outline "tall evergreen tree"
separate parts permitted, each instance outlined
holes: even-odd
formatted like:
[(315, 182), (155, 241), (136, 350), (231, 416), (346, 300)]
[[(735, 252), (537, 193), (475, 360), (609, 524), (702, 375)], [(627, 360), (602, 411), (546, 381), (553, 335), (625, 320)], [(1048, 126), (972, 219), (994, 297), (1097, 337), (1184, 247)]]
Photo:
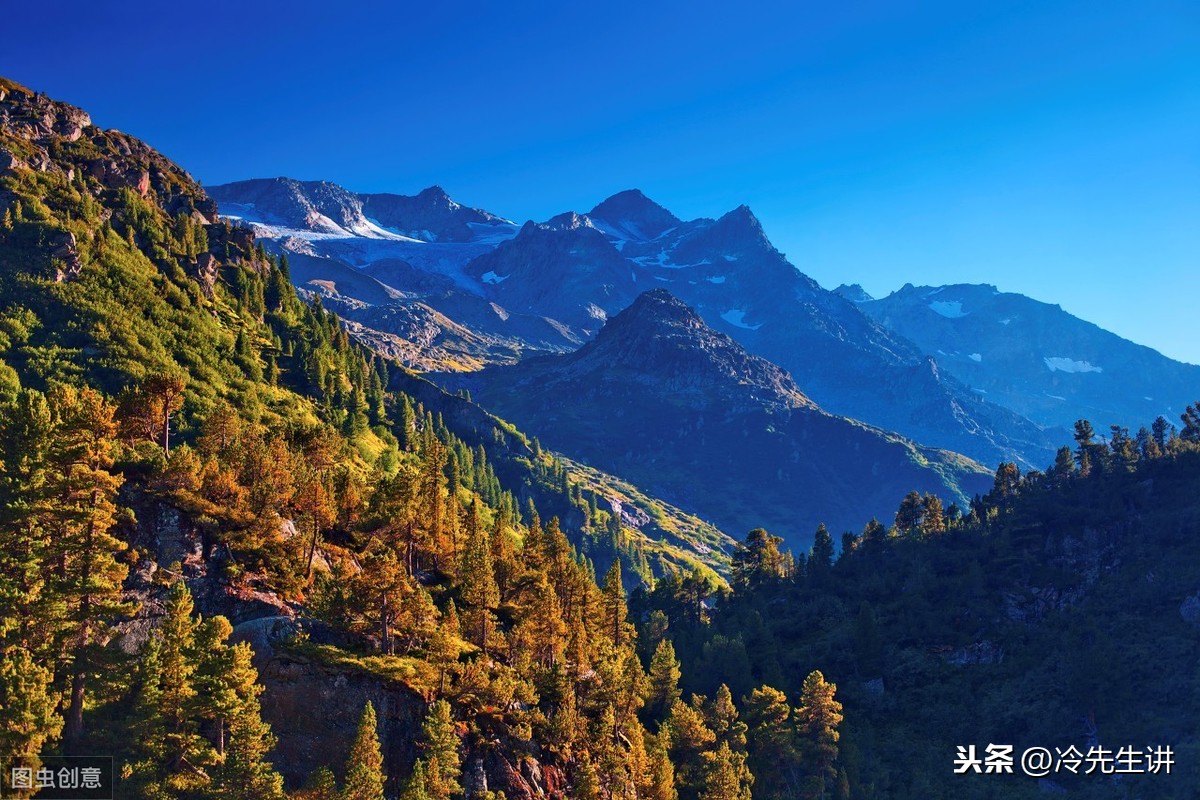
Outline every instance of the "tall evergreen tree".
[(800, 704), (796, 711), (796, 720), (801, 757), (810, 778), (806, 788), (806, 796), (816, 799), (824, 796), (828, 788), (834, 785), (837, 778), (838, 743), (840, 736), (838, 728), (842, 721), (842, 704), (835, 699), (836, 685), (827, 682), (820, 671), (814, 671), (806, 677), (801, 691)]
[(373, 704), (369, 700), (364, 707), (352, 745), (346, 761), (344, 785), (340, 794), (340, 800), (384, 800), (384, 787), (386, 780), (383, 770), (383, 760), (378, 736), (376, 712)]
[(652, 657), (649, 669), (647, 701), (645, 707), (649, 718), (660, 722), (665, 719), (681, 696), (679, 685), (681, 670), (673, 644), (670, 639), (663, 638), (659, 643)]
[(420, 743), (427, 757), (427, 770), (430, 780), (450, 794), (458, 794), (463, 790), (459, 782), (461, 775), (461, 759), (458, 736), (455, 729), (451, 706), (446, 700), (439, 700), (433, 703), (422, 725)]
[(76, 741), (82, 735), (85, 692), (98, 636), (106, 632), (104, 625), (133, 610), (123, 599), (123, 583), (128, 569), (115, 558), (123, 544), (109, 533), (116, 519), (115, 497), (122, 480), (111, 472), (113, 439), (116, 434), (115, 408), (92, 389), (60, 388), (50, 396), (58, 419), (50, 459), (53, 464), (54, 520), (50, 558), (58, 565), (56, 590), (66, 609), (65, 632), (71, 654), (70, 691), (64, 734), (69, 741)]

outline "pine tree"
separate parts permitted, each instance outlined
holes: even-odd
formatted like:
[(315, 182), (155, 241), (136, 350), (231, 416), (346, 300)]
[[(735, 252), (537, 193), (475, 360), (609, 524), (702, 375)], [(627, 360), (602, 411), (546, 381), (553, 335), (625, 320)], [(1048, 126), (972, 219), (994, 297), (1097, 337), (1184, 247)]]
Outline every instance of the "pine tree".
[(57, 700), (52, 689), (53, 674), (50, 670), (37, 664), (30, 652), (23, 647), (11, 646), (0, 652), (0, 751), (12, 756), (31, 757), (41, 753), (45, 745), (56, 739), (62, 726), (62, 719), (56, 713)]
[(670, 639), (663, 638), (654, 653), (650, 663), (647, 700), (645, 708), (650, 719), (661, 721), (665, 718), (682, 695), (678, 685), (681, 675), (680, 664), (676, 656), (674, 647)]
[(1080, 476), (1087, 477), (1093, 469), (1094, 429), (1089, 421), (1081, 419), (1076, 422), (1074, 427), (1075, 433), (1074, 438), (1078, 445), (1077, 454)]
[(162, 448), (165, 457), (170, 454), (170, 429), (172, 416), (183, 407), (187, 378), (180, 372), (154, 372), (129, 396), (123, 407), (123, 420), (135, 437), (147, 439), (156, 443)]
[(194, 767), (209, 761), (207, 743), (203, 742), (191, 713), (195, 706), (197, 692), (194, 679), (197, 666), (194, 651), (195, 632), (196, 624), (192, 618), (193, 600), (185, 584), (181, 581), (172, 586), (159, 632), (161, 639), (158, 682), (160, 702), (158, 710), (165, 722), (164, 747), (168, 763), (176, 770), (188, 765)]
[(839, 733), (838, 728), (842, 720), (842, 704), (835, 699), (836, 685), (826, 681), (820, 671), (814, 671), (807, 676), (803, 684), (799, 706), (796, 710), (796, 721), (801, 758), (811, 779), (808, 795), (814, 798), (823, 797), (827, 787), (836, 782)]
[(795, 729), (792, 723), (792, 711), (783, 692), (768, 686), (763, 686), (754, 690), (745, 700), (745, 716), (749, 731), (749, 765), (756, 778), (755, 795), (766, 800), (778, 800), (795, 796), (803, 782)]
[(431, 707), (422, 725), (420, 742), (428, 760), (428, 769), (430, 780), (446, 789), (449, 794), (458, 794), (463, 790), (458, 781), (461, 775), (461, 761), (458, 736), (455, 730), (451, 706), (446, 700), (437, 700)]
[(946, 530), (944, 511), (941, 499), (935, 495), (927, 493), (922, 496), (922, 517), (921, 530), (922, 534), (927, 536), (942, 533)]
[(321, 767), (313, 773), (303, 794), (304, 800), (338, 800), (338, 790), (334, 773), (327, 767)]
[(675, 770), (666, 746), (662, 742), (663, 737), (656, 736), (651, 738), (648, 750), (649, 762), (648, 776), (649, 780), (644, 792), (644, 800), (678, 800), (678, 791), (675, 785)]
[(1064, 482), (1070, 479), (1075, 473), (1075, 464), (1073, 456), (1069, 447), (1064, 446), (1058, 449), (1054, 465), (1051, 470), (1051, 474), (1057, 482)]
[(467, 540), (463, 555), (460, 573), (461, 581), (461, 595), (466, 607), (464, 618), (465, 630), (470, 641), (487, 653), (495, 637), (495, 609), (499, 606), (500, 592), (495, 579), (489, 537), (480, 520), (479, 503), (477, 497), (472, 504), (468, 519)]
[(170, 786), (172, 791), (196, 792), (209, 789), (210, 777), (204, 768), (220, 760), (213, 748), (199, 733), (197, 718), (198, 705), (195, 674), (197, 659), (195, 644), (197, 623), (192, 619), (193, 601), (185, 584), (181, 580), (171, 588), (158, 629), (142, 652), (140, 683), (136, 704), (136, 727), (143, 758), (133, 765), (134, 781), (146, 787), (146, 793), (155, 794)]
[(908, 533), (916, 530), (921, 526), (924, 512), (924, 505), (920, 494), (915, 491), (910, 491), (903, 498), (896, 513), (894, 522), (896, 530), (901, 533)]
[(733, 586), (742, 588), (755, 586), (762, 583), (782, 578), (785, 574), (784, 559), (777, 546), (783, 541), (781, 537), (772, 536), (763, 528), (755, 528), (748, 533), (745, 543), (738, 544), (733, 555), (731, 567)]
[[(232, 800), (284, 800), (283, 779), (266, 759), (276, 742), (269, 725), (262, 720), (260, 704), (257, 695), (262, 689), (256, 685), (254, 692), (243, 701), (230, 720), (228, 743), (224, 763), (218, 773), (222, 788), (218, 796)], [(249, 666), (250, 650), (245, 642), (230, 649), (236, 654), (235, 660), (240, 670)]]
[(633, 637), (633, 627), (628, 621), (628, 611), (622, 577), (620, 558), (615, 561), (604, 579), (602, 607), (604, 627), (614, 646), (620, 648), (630, 643)]
[(706, 725), (703, 715), (693, 706), (678, 699), (672, 706), (670, 713), (663, 725), (669, 744), (669, 752), (676, 769), (676, 780), (682, 797), (695, 798), (704, 789), (707, 770), (705, 755), (716, 742), (716, 734)]
[(6, 434), (0, 437), (0, 550), (0, 634), (5, 640), (34, 652), (43, 667), (56, 655), (53, 646), (60, 621), (60, 614), (52, 588), (47, 585), (47, 571), (42, 568), (50, 561), (51, 533), (48, 523), (54, 491), (49, 453), (52, 444), (54, 421), (46, 396), (31, 390), (21, 390), (15, 400), (1, 409), (0, 426)]
[(708, 722), (710, 727), (718, 737), (718, 741), (727, 742), (733, 749), (744, 752), (747, 742), (747, 725), (739, 720), (739, 715), (730, 690), (726, 684), (722, 683), (718, 689), (709, 709)]
[(834, 552), (834, 547), (832, 537), (824, 524), (820, 524), (815, 532), (814, 540), (807, 563), (807, 573), (810, 579), (817, 585), (824, 585), (832, 567)]
[(115, 497), (122, 480), (110, 471), (113, 464), (112, 447), (117, 430), (115, 408), (92, 389), (59, 388), (49, 397), (58, 419), (50, 455), (52, 468), (51, 489), (55, 496), (51, 525), (53, 535), (49, 552), (50, 561), (58, 565), (55, 593), (66, 608), (64, 631), (71, 654), (71, 685), (64, 734), (68, 741), (76, 741), (82, 734), (85, 691), (98, 636), (105, 633), (104, 624), (132, 611), (131, 605), (123, 601), (123, 583), (128, 569), (115, 558), (123, 544), (109, 533), (116, 519)]
[(383, 760), (378, 737), (376, 712), (372, 703), (368, 701), (364, 707), (353, 743), (346, 761), (345, 780), (340, 796), (340, 800), (384, 800), (385, 776), (383, 772)]
[(745, 756), (732, 751), (728, 743), (722, 742), (715, 753), (711, 754), (708, 761), (703, 790), (700, 795), (700, 800), (752, 800), (750, 787), (754, 779), (745, 765)]
[(400, 796), (400, 800), (437, 800), (429, 791), (428, 786), (429, 780), (424, 760), (418, 759), (415, 763), (411, 774)]
[(595, 767), (586, 751), (580, 756), (575, 770), (572, 797), (578, 800), (598, 800), (602, 797), (600, 780)]

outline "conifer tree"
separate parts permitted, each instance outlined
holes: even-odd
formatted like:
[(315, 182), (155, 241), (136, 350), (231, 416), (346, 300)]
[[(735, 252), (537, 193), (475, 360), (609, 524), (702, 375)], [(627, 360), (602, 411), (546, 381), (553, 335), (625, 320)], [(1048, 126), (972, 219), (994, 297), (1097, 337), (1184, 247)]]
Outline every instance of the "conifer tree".
[(197, 665), (194, 657), (195, 623), (192, 617), (193, 601), (185, 583), (179, 581), (171, 588), (159, 632), (161, 639), (158, 681), (160, 704), (158, 710), (165, 722), (164, 740), (163, 744), (168, 763), (177, 769), (187, 763), (194, 767), (207, 760), (207, 745), (203, 743), (191, 714), (197, 695), (194, 678)]
[[(222, 786), (219, 796), (231, 800), (284, 800), (283, 779), (266, 759), (276, 742), (269, 725), (262, 720), (258, 696), (262, 687), (255, 685), (253, 691), (233, 714), (229, 724), (228, 745), (219, 775)], [(245, 642), (230, 649), (235, 655), (235, 668), (239, 671), (249, 668), (250, 648)]]
[(694, 706), (677, 699), (662, 727), (669, 742), (669, 752), (676, 769), (676, 780), (682, 798), (696, 798), (705, 786), (706, 768), (705, 755), (716, 742), (716, 735), (707, 725), (702, 715)]
[(598, 800), (602, 797), (600, 780), (595, 767), (592, 762), (590, 755), (585, 751), (580, 757), (576, 766), (572, 796), (578, 800)]
[(368, 700), (361, 715), (355, 738), (346, 761), (345, 780), (338, 800), (384, 800), (385, 776), (383, 772), (383, 760), (378, 737), (376, 712), (372, 703)]
[(733, 699), (732, 693), (727, 685), (722, 683), (718, 689), (710, 706), (708, 717), (709, 725), (716, 735), (719, 741), (727, 743), (735, 750), (744, 752), (747, 742), (746, 736), (747, 730), (746, 724), (739, 720), (739, 714)]
[(803, 684), (799, 706), (796, 710), (796, 721), (801, 758), (811, 779), (807, 791), (809, 797), (821, 798), (828, 787), (833, 785), (837, 777), (836, 761), (838, 756), (839, 726), (842, 720), (842, 704), (835, 699), (836, 685), (826, 681), (820, 671), (814, 671), (807, 676)]
[(620, 558), (616, 558), (604, 580), (602, 605), (604, 626), (613, 645), (618, 648), (623, 647), (631, 642), (633, 635), (633, 627), (628, 621), (628, 611), (622, 577)]
[(832, 537), (823, 523), (818, 526), (814, 536), (814, 541), (807, 562), (807, 576), (817, 585), (824, 585), (832, 566), (834, 554), (834, 547)]
[(703, 791), (700, 795), (700, 800), (751, 800), (751, 785), (754, 779), (745, 765), (745, 755), (733, 751), (727, 742), (722, 742), (715, 753), (709, 756)]
[(664, 638), (659, 643), (650, 662), (646, 711), (651, 720), (663, 721), (682, 695), (678, 685), (681, 674), (680, 664), (678, 660), (671, 640)]
[(745, 700), (746, 719), (749, 730), (749, 766), (756, 778), (755, 797), (771, 800), (793, 797), (801, 789), (802, 774), (795, 729), (792, 720), (792, 711), (783, 692), (767, 685), (754, 690)]
[(458, 736), (455, 730), (451, 706), (445, 699), (433, 703), (422, 725), (421, 734), (421, 744), (427, 756), (429, 778), (437, 785), (444, 787), (449, 794), (457, 794), (463, 791), (458, 781), (461, 775), (461, 761)]
[(50, 669), (40, 666), (26, 647), (10, 646), (0, 651), (0, 750), (12, 757), (32, 757), (42, 752), (44, 746), (57, 739), (63, 721), (56, 713), (57, 698), (52, 690), (53, 675)]
[(429, 792), (428, 787), (429, 780), (425, 764), (422, 759), (418, 759), (415, 763), (411, 774), (400, 796), (400, 800), (435, 800), (435, 796)]
[(470, 641), (487, 653), (495, 637), (495, 609), (499, 606), (500, 593), (495, 579), (489, 537), (480, 520), (479, 503), (477, 497), (471, 507), (468, 517), (467, 540), (463, 555), (460, 573), (462, 598), (467, 608), (464, 616), (466, 633)]
[(338, 789), (334, 774), (329, 767), (321, 767), (313, 773), (309, 780), (304, 794), (305, 800), (338, 800)]
[(925, 535), (933, 535), (944, 532), (946, 528), (943, 505), (941, 499), (935, 495), (927, 493), (922, 496), (922, 513), (921, 532)]
[(739, 543), (733, 555), (731, 564), (732, 582), (735, 587), (752, 587), (764, 582), (779, 579), (785, 575), (784, 558), (777, 547), (783, 541), (781, 537), (773, 536), (761, 528), (755, 528), (748, 533), (745, 543)]
[(648, 751), (649, 762), (648, 769), (648, 782), (644, 792), (645, 800), (678, 800), (679, 795), (675, 783), (675, 769), (666, 746), (663, 742), (664, 736), (651, 736)]
[(33, 390), (21, 390), (14, 401), (3, 407), (0, 424), (5, 433), (0, 439), (0, 549), (0, 635), (6, 640), (34, 652), (44, 667), (54, 657), (53, 646), (59, 614), (44, 566), (50, 561), (51, 532), (47, 524), (53, 495), (52, 472), (49, 459), (54, 423), (50, 407), (45, 396)]

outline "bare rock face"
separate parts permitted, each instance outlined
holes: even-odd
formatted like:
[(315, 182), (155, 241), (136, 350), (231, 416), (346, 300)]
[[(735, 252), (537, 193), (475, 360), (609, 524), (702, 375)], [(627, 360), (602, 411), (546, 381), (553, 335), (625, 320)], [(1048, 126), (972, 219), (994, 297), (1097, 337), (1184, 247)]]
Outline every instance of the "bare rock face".
[(219, 263), (212, 253), (201, 253), (197, 260), (197, 278), (206, 297), (213, 299), (214, 291), (219, 270)]
[(56, 263), (55, 280), (60, 283), (77, 277), (82, 270), (83, 265), (78, 252), (76, 237), (69, 230), (57, 234), (49, 243), (50, 254)]
[(0, 175), (5, 174), (20, 169), (28, 169), (29, 165), (27, 164), (7, 149), (0, 148)]

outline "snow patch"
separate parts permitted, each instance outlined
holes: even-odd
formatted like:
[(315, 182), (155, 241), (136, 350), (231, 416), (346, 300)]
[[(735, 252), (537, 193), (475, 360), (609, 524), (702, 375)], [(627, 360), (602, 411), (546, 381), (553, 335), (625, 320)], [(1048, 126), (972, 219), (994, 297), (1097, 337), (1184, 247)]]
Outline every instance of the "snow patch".
[(738, 257), (733, 255), (724, 255), (723, 258), (728, 262), (736, 262), (738, 259)]
[(1013, 320), (1010, 318), (1006, 318), (1001, 320), (1000, 319), (1000, 324), (1008, 326), (1007, 325)]
[(732, 309), (725, 312), (720, 315), (723, 320), (736, 327), (749, 330), (757, 330), (762, 327), (762, 323), (755, 325), (745, 323), (745, 312), (739, 309)]
[(959, 318), (964, 316), (968, 313), (962, 311), (962, 303), (958, 301), (937, 301), (930, 303), (928, 307), (936, 313), (947, 318)]
[(1067, 373), (1088, 373), (1092, 372), (1099, 373), (1103, 371), (1101, 367), (1095, 366), (1086, 361), (1079, 361), (1064, 357), (1044, 357), (1044, 362), (1051, 372), (1060, 371)]
[(507, 275), (501, 276), (493, 271), (489, 271), (484, 273), (481, 278), (484, 283), (493, 284), (493, 285), (501, 283), (511, 277), (511, 275)]
[(705, 279), (709, 282), (713, 284), (723, 284), (726, 280), (726, 276), (712, 276)]
[(1043, 393), (1049, 398), (1061, 401), (1066, 401), (1065, 397), (1054, 395), (1047, 393)]
[(971, 353), (968, 357), (972, 360), (978, 363), (982, 361), (982, 355), (979, 353)]

